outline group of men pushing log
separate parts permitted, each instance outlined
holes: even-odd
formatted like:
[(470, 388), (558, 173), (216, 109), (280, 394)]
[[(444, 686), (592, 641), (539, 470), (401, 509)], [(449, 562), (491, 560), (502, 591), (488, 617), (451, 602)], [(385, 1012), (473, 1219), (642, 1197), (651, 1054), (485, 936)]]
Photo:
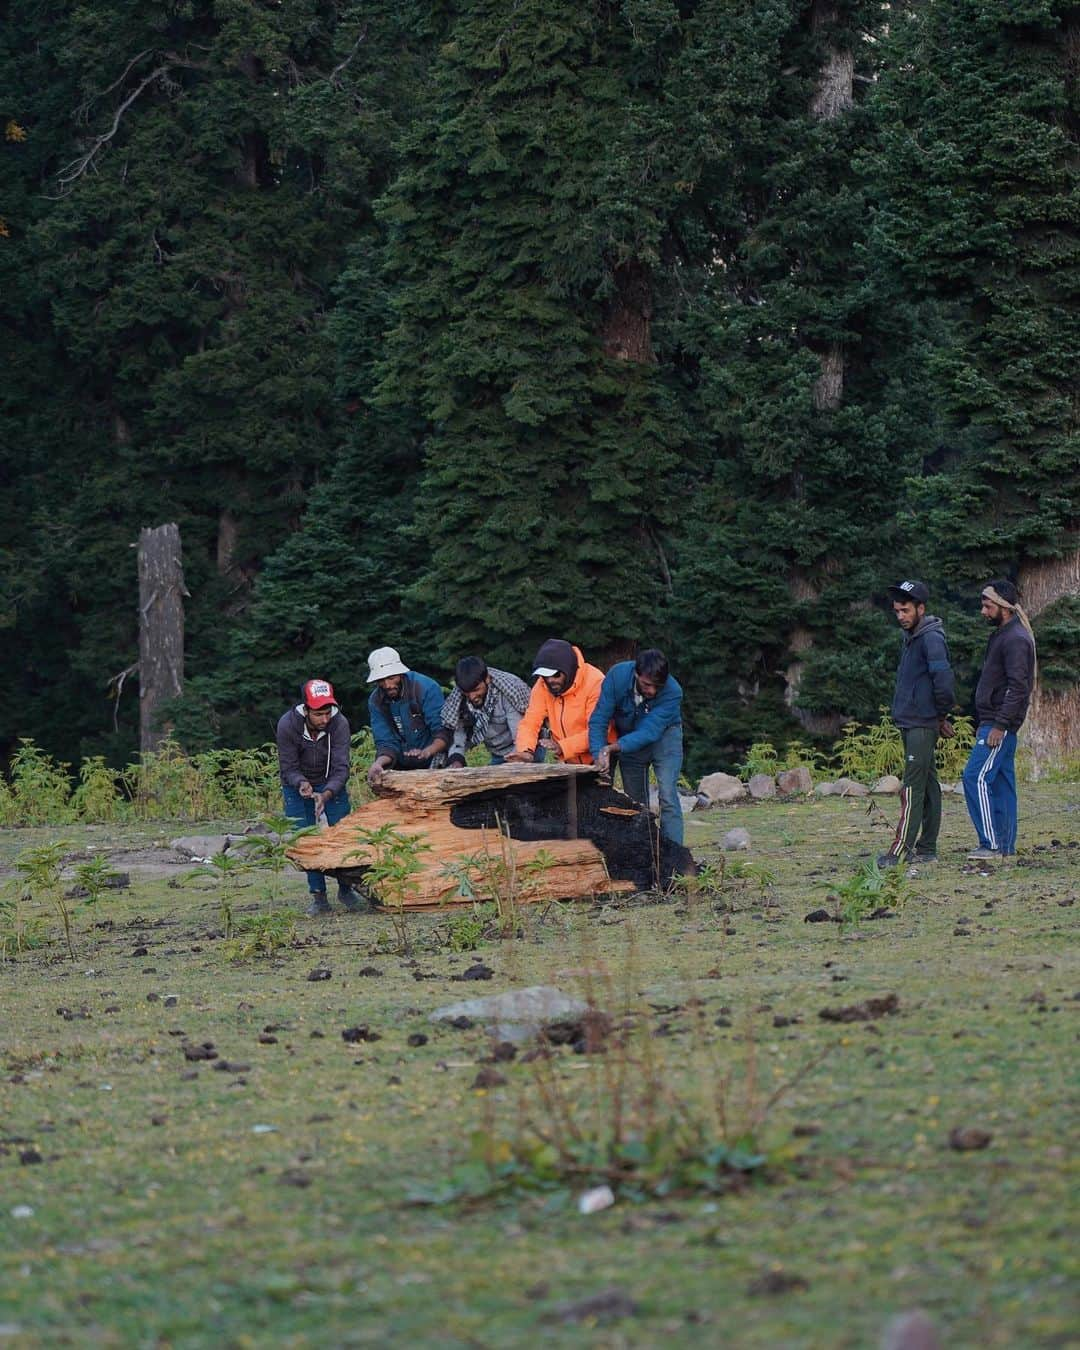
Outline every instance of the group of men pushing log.
[[(638, 802), (647, 803), (650, 766), (658, 781), (661, 835), (676, 845), (684, 843), (678, 784), (683, 759), (682, 690), (661, 650), (651, 648), (603, 673), (567, 640), (549, 639), (535, 654), (533, 686), (473, 655), (458, 661), (452, 693), (446, 698), (436, 680), (407, 668), (394, 648), (380, 647), (369, 655), (369, 709), (376, 755), (366, 777), (375, 788), (386, 769), (463, 768), (470, 748), (485, 746), (493, 764), (553, 758), (566, 764), (591, 764), (608, 774), (618, 754), (624, 792)], [(1035, 677), (1035, 643), (1013, 582), (999, 577), (981, 589), (981, 612), (992, 630), (975, 696), (978, 729), (962, 782), (978, 844), (968, 855), (972, 860), (1009, 859), (1016, 851), (1017, 809), (1014, 761), (1017, 733), (1026, 715)], [(938, 738), (953, 735), (948, 717), (954, 702), (953, 676), (942, 621), (925, 612), (930, 590), (923, 581), (905, 580), (887, 590), (904, 637), (891, 712), (903, 738), (905, 764), (899, 824), (890, 848), (878, 858), (879, 867), (935, 862), (942, 804), (934, 757)], [(332, 824), (348, 813), (349, 728), (327, 681), (313, 680), (304, 685), (302, 701), (279, 719), (277, 738), (286, 814), (313, 825), (321, 813)], [(323, 873), (308, 872), (313, 914), (328, 911)], [(339, 897), (347, 908), (359, 907), (359, 896), (343, 885)]]
[[(532, 688), (514, 674), (488, 666), (480, 656), (467, 656), (456, 664), (453, 688), (447, 697), (433, 678), (409, 669), (394, 648), (378, 647), (368, 657), (369, 713), (376, 753), (367, 774), (369, 785), (377, 787), (386, 769), (464, 768), (468, 750), (483, 746), (493, 764), (540, 761), (548, 757), (567, 764), (594, 764), (602, 773), (610, 773), (617, 754), (625, 792), (638, 802), (647, 802), (649, 769), (654, 769), (659, 791), (661, 833), (675, 844), (683, 844), (683, 821), (678, 791), (683, 755), (680, 686), (661, 651), (652, 647), (604, 672), (587, 662), (579, 648), (559, 638), (543, 642), (534, 659)], [(301, 702), (282, 715), (276, 731), (285, 813), (300, 823), (314, 824), (321, 815), (332, 825), (351, 811), (346, 785), (349, 766), (350, 730), (329, 682), (315, 679), (303, 685)], [(324, 873), (308, 872), (311, 916), (329, 912)], [(361, 898), (347, 885), (339, 884), (339, 900), (346, 909), (361, 908)]]

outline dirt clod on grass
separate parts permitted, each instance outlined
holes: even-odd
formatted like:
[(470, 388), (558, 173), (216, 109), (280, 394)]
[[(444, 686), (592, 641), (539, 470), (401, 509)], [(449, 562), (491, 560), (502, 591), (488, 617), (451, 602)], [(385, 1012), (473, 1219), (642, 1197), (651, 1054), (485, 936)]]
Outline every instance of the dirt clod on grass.
[(576, 1324), (585, 1323), (606, 1323), (638, 1315), (640, 1308), (638, 1303), (625, 1291), (616, 1287), (611, 1287), (588, 1297), (557, 1305), (543, 1315), (543, 1321), (550, 1323)]
[(841, 1023), (866, 1022), (899, 1012), (899, 996), (893, 992), (881, 997), (868, 999), (860, 1003), (822, 1009), (819, 1013), (820, 1018), (827, 1021)]
[(989, 1131), (976, 1127), (954, 1127), (951, 1131), (949, 1137), (949, 1145), (953, 1150), (963, 1152), (985, 1149), (992, 1142), (992, 1135)]
[(752, 1296), (768, 1295), (772, 1296), (795, 1292), (802, 1292), (808, 1290), (810, 1286), (806, 1278), (777, 1267), (764, 1271), (749, 1282), (746, 1290)]

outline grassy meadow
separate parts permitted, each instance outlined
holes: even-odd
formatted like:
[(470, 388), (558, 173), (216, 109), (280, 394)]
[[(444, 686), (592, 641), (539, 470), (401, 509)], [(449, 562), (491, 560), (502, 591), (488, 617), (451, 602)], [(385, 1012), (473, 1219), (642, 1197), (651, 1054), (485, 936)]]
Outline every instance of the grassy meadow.
[[(744, 825), (753, 845), (710, 891), (530, 910), (517, 937), (486, 937), (468, 951), (450, 913), (410, 917), (408, 957), (385, 914), (297, 917), (293, 939), (270, 955), (231, 960), (215, 880), (160, 863), (158, 848), (193, 825), (152, 822), (2, 830), (0, 867), (58, 837), (131, 873), (131, 886), (73, 908), (72, 961), (51, 908), (36, 914), (48, 942), (0, 963), (0, 1346), (602, 1346), (875, 1347), (893, 1315), (921, 1306), (950, 1348), (1076, 1345), (1073, 1141), (1080, 978), (1074, 937), (1080, 881), (1080, 787), (1023, 786), (1019, 861), (984, 873), (963, 861), (972, 840), (961, 797), (947, 796), (941, 862), (908, 877), (897, 913), (852, 925), (804, 921), (888, 841), (896, 800), (817, 799), (716, 809), (689, 817), (688, 842), (700, 861), (716, 860), (723, 832)], [(511, 1141), (545, 1071), (567, 1101), (604, 1101), (611, 1056), (557, 1048), (548, 1061), (487, 1063), (492, 1047), (482, 1028), (433, 1025), (428, 1014), (446, 1003), (543, 982), (593, 999), (636, 1037), (626, 1073), (649, 1072), (678, 1108), (745, 1134), (749, 1121), (768, 1164), (731, 1187), (623, 1195), (601, 1212), (580, 1214), (576, 1199), (587, 1183), (413, 1204), (461, 1172), (474, 1131)], [(249, 873), (234, 880), (233, 917), (303, 906), (303, 878)], [(819, 1013), (895, 994), (897, 1011), (870, 1021), (826, 1022)], [(953, 1130), (988, 1134), (984, 1147), (951, 1147)], [(493, 972), (484, 982), (457, 979), (478, 961)], [(186, 1057), (209, 1043), (216, 1059)]]

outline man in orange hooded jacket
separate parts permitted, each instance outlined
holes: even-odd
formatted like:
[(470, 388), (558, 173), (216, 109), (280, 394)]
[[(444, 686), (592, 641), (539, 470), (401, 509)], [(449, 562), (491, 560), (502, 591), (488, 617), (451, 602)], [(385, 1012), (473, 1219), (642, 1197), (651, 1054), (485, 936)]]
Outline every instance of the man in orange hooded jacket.
[(535, 658), (533, 674), (538, 677), (531, 691), (529, 702), (516, 734), (515, 751), (506, 757), (507, 761), (532, 761), (538, 743), (542, 726), (546, 719), (557, 760), (565, 763), (590, 764), (588, 722), (598, 700), (604, 676), (599, 669), (586, 663), (580, 649), (563, 640), (552, 639), (542, 644)]

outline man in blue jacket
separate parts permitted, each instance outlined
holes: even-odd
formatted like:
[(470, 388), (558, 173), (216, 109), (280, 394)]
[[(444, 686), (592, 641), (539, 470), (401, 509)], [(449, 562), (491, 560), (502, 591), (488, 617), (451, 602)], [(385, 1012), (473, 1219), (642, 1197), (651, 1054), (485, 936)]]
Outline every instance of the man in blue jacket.
[(441, 767), (451, 734), (442, 727), (441, 718), (444, 695), (435, 679), (409, 670), (394, 648), (382, 647), (370, 652), (368, 683), (376, 686), (369, 698), (369, 712), (376, 753), (367, 775), (368, 783), (375, 788), (387, 767), (402, 770)]
[(1020, 603), (1017, 587), (1005, 577), (989, 582), (981, 592), (981, 615), (993, 627), (975, 694), (977, 721), (976, 739), (962, 777), (969, 814), (977, 832), (979, 844), (967, 857), (975, 860), (1006, 859), (1015, 853), (1018, 822), (1014, 762), (1018, 732), (1026, 716), (1035, 680), (1036, 650), (1030, 623)]
[[(624, 791), (637, 802), (648, 803), (648, 772), (651, 764), (659, 787), (661, 834), (673, 843), (683, 845), (684, 832), (678, 785), (683, 757), (681, 706), (683, 692), (677, 680), (670, 675), (668, 660), (660, 649), (645, 649), (635, 660), (615, 664), (604, 677), (598, 701), (588, 721), (590, 753), (601, 772), (609, 772), (611, 754), (618, 753)], [(607, 744), (608, 728), (613, 721), (617, 739)]]
[(935, 757), (938, 735), (949, 739), (954, 733), (947, 716), (954, 703), (955, 687), (942, 620), (925, 612), (930, 590), (922, 581), (907, 580), (889, 588), (894, 614), (904, 634), (892, 706), (892, 718), (900, 730), (904, 749), (904, 773), (901, 790), (899, 822), (890, 849), (876, 859), (880, 867), (895, 866), (909, 861), (922, 864), (934, 862), (941, 822), (941, 791)]

